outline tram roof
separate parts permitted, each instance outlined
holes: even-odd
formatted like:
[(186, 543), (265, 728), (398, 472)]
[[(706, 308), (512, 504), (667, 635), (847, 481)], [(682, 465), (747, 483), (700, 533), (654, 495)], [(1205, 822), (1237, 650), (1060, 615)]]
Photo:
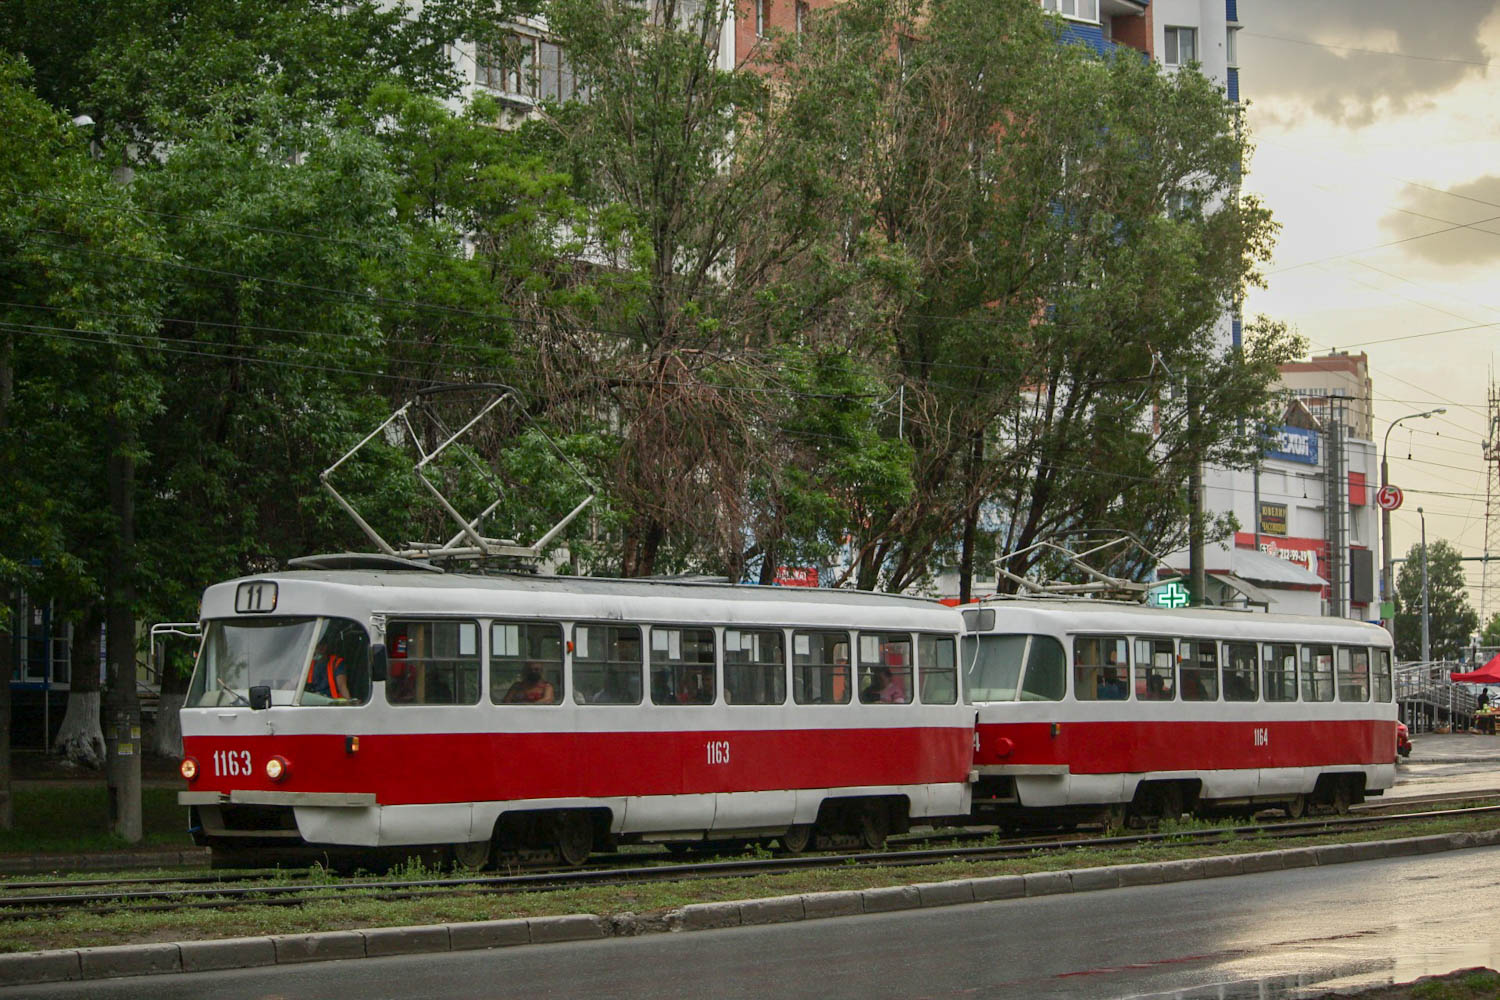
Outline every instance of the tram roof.
[[(827, 588), (804, 588), (706, 582), (504, 574), (490, 575), (374, 570), (336, 570), (294, 569), (243, 577), (210, 586), (205, 593), (202, 614), (206, 618), (235, 616), (233, 599), (240, 583), (275, 582), (282, 587), (284, 613), (322, 613), (290, 610), (321, 602), (320, 592), (333, 604), (363, 603), (376, 610), (475, 615), (540, 614), (582, 618), (636, 617), (664, 621), (681, 617), (672, 610), (689, 604), (717, 606), (712, 616), (727, 621), (833, 622), (848, 614), (852, 624), (870, 627), (891, 616), (892, 627), (959, 629), (957, 611), (936, 601), (920, 597)], [(507, 599), (502, 609), (496, 599)]]
[(1329, 641), (1389, 644), (1388, 633), (1378, 625), (1354, 619), (1264, 613), (1246, 610), (1208, 607), (1164, 608), (1127, 602), (1068, 597), (992, 597), (978, 603), (964, 606), (963, 611), (978, 608), (997, 610), (997, 615), (1014, 612), (1041, 620), (1056, 616), (1072, 616), (1076, 631), (1100, 631), (1110, 629), (1144, 634), (1181, 632), (1194, 634), (1212, 629), (1226, 637), (1238, 635), (1257, 637), (1276, 633), (1301, 635), (1313, 631), (1326, 633)]

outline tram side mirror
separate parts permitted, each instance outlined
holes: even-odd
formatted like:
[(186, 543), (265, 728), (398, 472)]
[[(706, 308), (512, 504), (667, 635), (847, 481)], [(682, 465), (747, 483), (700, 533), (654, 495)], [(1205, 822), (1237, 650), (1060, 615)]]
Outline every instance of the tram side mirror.
[(271, 688), (267, 685), (256, 685), (250, 687), (248, 691), (250, 707), (254, 710), (265, 710), (271, 706)]
[(371, 680), (382, 682), (387, 679), (388, 658), (387, 647), (383, 644), (376, 644), (371, 647)]

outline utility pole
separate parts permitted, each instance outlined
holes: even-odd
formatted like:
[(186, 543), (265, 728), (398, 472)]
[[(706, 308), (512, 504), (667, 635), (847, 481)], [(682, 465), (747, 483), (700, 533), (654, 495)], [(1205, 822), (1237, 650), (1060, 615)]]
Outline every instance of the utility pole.
[(1421, 660), (1426, 665), (1430, 660), (1429, 621), (1430, 616), (1429, 603), (1428, 558), (1425, 537), (1425, 517), (1423, 508), (1418, 506), (1417, 510), (1421, 524), (1421, 579), (1422, 601), (1421, 632)]
[(1194, 606), (1206, 605), (1205, 530), (1204, 523), (1202, 467), (1198, 451), (1199, 416), (1195, 391), (1190, 381), (1186, 391), (1189, 433), (1192, 444), (1193, 454), (1188, 483), (1189, 517), (1189, 581), (1191, 601)]
[(110, 553), (105, 590), (109, 689), (104, 726), (109, 821), (111, 831), (132, 844), (143, 839), (141, 788), (141, 721), (137, 691), (134, 602), (134, 461), (123, 422), (117, 414), (109, 419), (107, 474), (111, 511), (114, 516), (116, 537)]
[(1480, 594), (1480, 629), (1485, 627), (1500, 596), (1495, 589), (1500, 583), (1500, 571), (1492, 569), (1490, 557), (1500, 556), (1500, 392), (1492, 381), (1488, 394), (1489, 436), (1482, 444), (1483, 455), (1486, 465), (1485, 545)]
[[(1381, 594), (1382, 604), (1390, 601), (1394, 605), (1395, 583), (1393, 575), (1393, 563), (1390, 510), (1383, 507), (1381, 532), (1383, 563)], [(1388, 460), (1389, 436), (1398, 424), (1409, 419), (1427, 419), (1446, 412), (1446, 408), (1436, 408), (1431, 410), (1403, 415), (1390, 423), (1384, 436), (1381, 452), (1381, 487), (1390, 486)], [(1396, 637), (1394, 607), (1389, 618), (1388, 628), (1394, 641)]]

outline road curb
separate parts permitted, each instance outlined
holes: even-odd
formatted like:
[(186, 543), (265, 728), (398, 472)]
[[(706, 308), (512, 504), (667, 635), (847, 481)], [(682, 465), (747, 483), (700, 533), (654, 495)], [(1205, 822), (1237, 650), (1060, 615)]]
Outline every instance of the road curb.
[(0, 954), (0, 987), (69, 981), (205, 971), (334, 960), (500, 948), (524, 945), (771, 924), (1204, 879), (1500, 845), (1500, 829), (1475, 833), (1442, 834), (1396, 840), (1294, 848), (1274, 851), (1062, 871), (985, 877), (862, 890), (826, 892), (690, 905), (658, 915), (621, 914), (610, 918), (587, 914), (422, 926)]

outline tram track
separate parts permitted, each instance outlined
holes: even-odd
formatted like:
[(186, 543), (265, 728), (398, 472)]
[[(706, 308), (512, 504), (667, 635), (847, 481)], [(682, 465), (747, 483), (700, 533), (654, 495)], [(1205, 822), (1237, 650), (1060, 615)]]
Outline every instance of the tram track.
[(1425, 820), (1500, 814), (1500, 804), (1395, 813), (1366, 810), (1361, 815), (1327, 816), (1297, 821), (1146, 832), (1110, 836), (1038, 835), (973, 846), (960, 846), (974, 831), (940, 831), (912, 842), (947, 841), (942, 846), (905, 848), (874, 853), (826, 853), (770, 858), (734, 858), (683, 863), (643, 864), (628, 855), (615, 865), (603, 864), (581, 869), (409, 879), (342, 879), (286, 880), (284, 873), (230, 877), (220, 875), (0, 883), (0, 922), (50, 918), (68, 914), (101, 915), (125, 911), (150, 912), (298, 905), (354, 893), (365, 899), (393, 901), (447, 894), (498, 894), (559, 891), (572, 888), (771, 875), (853, 865), (865, 867), (908, 867), (948, 861), (982, 862), (1061, 850), (1125, 848), (1160, 843), (1182, 846), (1217, 845), (1245, 838), (1284, 840)]

